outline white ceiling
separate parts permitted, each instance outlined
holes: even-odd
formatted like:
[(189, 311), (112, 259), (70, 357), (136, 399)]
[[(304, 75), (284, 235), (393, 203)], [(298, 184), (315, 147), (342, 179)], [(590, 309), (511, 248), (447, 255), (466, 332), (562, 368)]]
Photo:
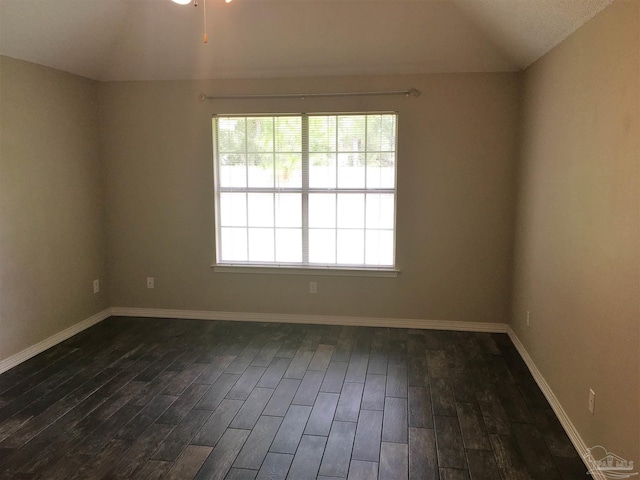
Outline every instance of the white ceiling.
[(99, 80), (153, 80), (408, 73), (517, 71), (529, 66), (612, 1), (602, 0), (235, 0), (230, 5), (221, 0), (206, 0), (209, 43), (203, 44), (203, 0), (198, 7), (177, 5), (168, 0), (0, 0), (0, 53)]

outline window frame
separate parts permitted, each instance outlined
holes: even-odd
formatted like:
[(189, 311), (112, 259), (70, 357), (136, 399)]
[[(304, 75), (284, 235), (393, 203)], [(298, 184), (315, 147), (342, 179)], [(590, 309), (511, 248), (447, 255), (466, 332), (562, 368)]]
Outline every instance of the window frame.
[[(397, 277), (399, 270), (397, 266), (397, 180), (399, 115), (397, 111), (350, 111), (346, 112), (278, 113), (265, 113), (213, 114), (212, 119), (213, 174), (214, 188), (213, 196), (214, 204), (214, 261), (211, 266), (216, 272), (233, 273), (280, 273), (298, 275), (307, 275), (311, 273), (316, 275), (359, 276), (384, 277)], [(392, 188), (367, 188), (366, 179), (363, 188), (339, 188), (337, 182), (335, 188), (318, 188), (309, 186), (309, 160), (310, 154), (308, 129), (310, 117), (325, 116), (360, 116), (393, 115), (395, 120), (393, 177), (394, 181)], [(336, 197), (340, 193), (356, 193), (365, 194), (393, 194), (392, 265), (342, 264), (309, 263), (309, 242), (308, 205), (309, 195), (314, 193), (333, 193)], [(248, 187), (221, 187), (220, 182), (220, 166), (218, 147), (218, 119), (234, 117), (241, 118), (257, 118), (261, 117), (272, 118), (293, 117), (301, 119), (301, 150), (302, 178), (300, 187)], [(219, 241), (222, 229), (221, 222), (220, 194), (226, 192), (259, 193), (292, 193), (301, 195), (301, 226), (303, 246), (302, 262), (225, 261), (221, 260), (222, 241)], [(366, 145), (363, 154), (368, 152)], [(336, 225), (335, 230), (340, 230)]]

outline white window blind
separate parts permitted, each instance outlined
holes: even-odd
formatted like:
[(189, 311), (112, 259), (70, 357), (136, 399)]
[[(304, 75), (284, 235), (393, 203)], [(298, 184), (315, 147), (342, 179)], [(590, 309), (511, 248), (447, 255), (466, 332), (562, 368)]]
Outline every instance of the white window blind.
[(397, 115), (393, 113), (367, 113), (363, 114), (315, 114), (236, 116), (213, 116), (216, 224), (216, 260), (218, 265), (251, 265), (354, 268), (393, 268), (395, 263), (395, 224)]

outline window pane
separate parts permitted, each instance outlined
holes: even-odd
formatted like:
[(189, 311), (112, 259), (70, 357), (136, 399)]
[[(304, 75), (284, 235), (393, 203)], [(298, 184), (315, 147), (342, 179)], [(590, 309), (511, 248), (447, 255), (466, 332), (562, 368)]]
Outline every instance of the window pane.
[(301, 227), (302, 223), (301, 198), (301, 194), (275, 194), (275, 225), (278, 227)]
[(336, 224), (336, 198), (335, 194), (309, 194), (309, 207), (308, 222), (310, 228), (335, 228)]
[(362, 264), (364, 261), (364, 252), (365, 248), (364, 241), (364, 230), (348, 229), (350, 230), (338, 230), (337, 235), (338, 248), (337, 249), (337, 260), (339, 264)]
[(336, 231), (332, 229), (309, 229), (309, 263), (336, 264)]
[(220, 240), (221, 250), (221, 261), (247, 261), (247, 228), (221, 228), (221, 236)]
[(328, 153), (315, 153), (309, 155), (309, 184), (311, 188), (336, 188), (336, 155)]
[(367, 118), (367, 150), (370, 152), (391, 151), (395, 151), (396, 140), (395, 115), (384, 114), (382, 115), (369, 115)]
[(274, 187), (274, 158), (272, 154), (248, 154), (248, 187)]
[(382, 127), (381, 129), (382, 119), (382, 115), (371, 115), (367, 117), (367, 151), (371, 152), (380, 151), (382, 143), (381, 137)]
[(221, 193), (219, 199), (220, 197), (219, 213), (220, 211), (220, 224), (222, 227), (231, 226), (247, 226), (247, 216), (246, 193)]
[(309, 116), (309, 148), (310, 152), (335, 152), (336, 148), (337, 116)]
[(394, 262), (393, 253), (394, 248), (393, 243), (393, 232), (386, 230), (366, 230), (366, 254), (365, 261), (366, 265), (393, 266)]
[(265, 227), (274, 227), (274, 205), (273, 194), (269, 193), (250, 193), (248, 196), (248, 225), (252, 227), (264, 226)]
[(368, 154), (367, 157), (367, 168), (366, 172), (367, 178), (367, 188), (395, 188), (395, 154), (391, 152), (380, 152), (382, 153)]
[(221, 187), (246, 187), (246, 155), (240, 154), (220, 154), (219, 173), (220, 176), (219, 181)]
[(366, 116), (362, 115), (347, 115), (338, 117), (338, 149), (342, 152), (363, 152), (365, 149), (365, 134)]
[(366, 201), (366, 227), (370, 229), (393, 229), (394, 221), (394, 194), (367, 194)]
[(249, 153), (264, 152), (273, 152), (273, 138), (274, 134), (273, 129), (273, 117), (257, 117), (255, 118), (247, 118), (247, 150)]
[(285, 153), (276, 155), (276, 186), (279, 188), (300, 188), (302, 185), (302, 156), (298, 153)]
[(276, 229), (276, 262), (302, 262), (302, 233), (301, 229)]
[(274, 229), (268, 228), (248, 228), (249, 238), (249, 261), (262, 262), (273, 262), (275, 258), (274, 247)]
[(396, 115), (386, 114), (388, 115), (382, 115), (381, 130), (381, 142), (380, 151), (396, 151), (397, 138)]
[(338, 153), (338, 188), (365, 188), (365, 155), (356, 153)]
[(337, 213), (337, 224), (338, 228), (363, 228), (365, 225), (364, 221), (365, 211), (364, 194), (338, 194), (337, 197), (338, 204)]
[(230, 152), (245, 153), (246, 149), (246, 133), (245, 128), (246, 124), (244, 118), (234, 118), (222, 117), (217, 120), (218, 130), (218, 140), (217, 145), (220, 153), (226, 153)]
[(302, 120), (300, 116), (276, 117), (275, 129), (276, 127), (276, 148), (278, 152), (301, 152), (302, 150), (301, 144), (302, 132)]

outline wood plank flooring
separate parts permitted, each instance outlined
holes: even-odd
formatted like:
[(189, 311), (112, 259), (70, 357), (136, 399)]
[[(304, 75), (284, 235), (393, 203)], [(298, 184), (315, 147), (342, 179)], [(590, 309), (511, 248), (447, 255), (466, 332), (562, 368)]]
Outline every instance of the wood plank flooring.
[(154, 319), (110, 318), (0, 375), (0, 479), (293, 479), (364, 479), (574, 480), (587, 478), (586, 469), (518, 353), (505, 334), (330, 326)]

